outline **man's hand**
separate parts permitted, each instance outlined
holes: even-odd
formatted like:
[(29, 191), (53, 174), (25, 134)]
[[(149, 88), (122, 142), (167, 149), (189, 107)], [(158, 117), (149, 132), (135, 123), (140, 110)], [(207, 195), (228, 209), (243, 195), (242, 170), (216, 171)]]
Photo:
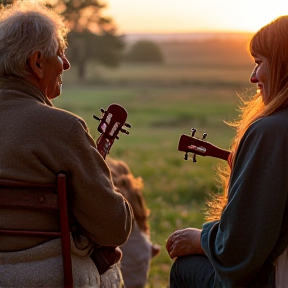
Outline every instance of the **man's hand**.
[(185, 228), (187, 229), (178, 230), (174, 232), (174, 233), (170, 235), (166, 243), (166, 249), (171, 259), (173, 259), (177, 257), (182, 256), (193, 254), (204, 254), (204, 252), (201, 245), (201, 232), (202, 230), (194, 228)]

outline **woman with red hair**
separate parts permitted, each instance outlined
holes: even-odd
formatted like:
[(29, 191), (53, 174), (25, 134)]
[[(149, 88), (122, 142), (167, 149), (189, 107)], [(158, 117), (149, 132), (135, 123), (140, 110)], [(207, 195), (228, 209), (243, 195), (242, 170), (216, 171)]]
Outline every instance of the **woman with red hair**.
[(243, 103), (241, 119), (232, 125), (237, 128), (236, 136), (232, 142), (230, 167), (219, 173), (224, 182), (224, 193), (222, 199), (218, 197), (209, 204), (210, 208), (208, 218), (209, 222), (204, 223), (202, 229), (189, 228), (176, 231), (168, 238), (166, 248), (171, 258), (176, 260), (172, 267), (170, 277), (170, 288), (199, 287), (287, 287), (288, 276), (288, 179), (287, 174), (288, 154), (288, 16), (282, 16), (260, 29), (251, 39), (249, 50), (256, 64), (249, 81), (257, 85), (257, 93), (251, 100)]

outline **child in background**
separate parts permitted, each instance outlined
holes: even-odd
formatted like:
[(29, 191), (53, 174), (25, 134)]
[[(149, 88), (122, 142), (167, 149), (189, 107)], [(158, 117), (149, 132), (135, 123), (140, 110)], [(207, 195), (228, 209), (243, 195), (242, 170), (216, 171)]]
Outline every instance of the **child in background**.
[(114, 184), (128, 201), (132, 207), (134, 214), (133, 228), (127, 241), (124, 245), (120, 247), (123, 253), (121, 264), (121, 269), (124, 282), (126, 288), (142, 288), (146, 286), (151, 259), (160, 253), (160, 246), (151, 243), (150, 238), (150, 231), (148, 222), (148, 218), (150, 211), (147, 207), (142, 192), (144, 185), (141, 177), (134, 177), (126, 163), (112, 159), (107, 157), (106, 162), (111, 171)]

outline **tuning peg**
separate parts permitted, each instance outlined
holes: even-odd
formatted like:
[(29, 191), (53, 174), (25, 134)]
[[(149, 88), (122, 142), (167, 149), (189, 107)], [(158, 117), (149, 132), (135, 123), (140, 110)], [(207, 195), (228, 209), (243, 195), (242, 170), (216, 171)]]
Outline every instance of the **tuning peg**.
[(99, 116), (93, 115), (93, 118), (99, 121), (103, 118), (101, 118), (97, 117)]
[(202, 140), (205, 140), (208, 134), (207, 133), (203, 133), (202, 138)]
[(124, 133), (128, 135), (129, 133), (130, 132), (126, 130), (122, 128), (121, 127), (120, 132)]
[(197, 130), (195, 128), (191, 128), (191, 135), (193, 138)]
[(188, 160), (188, 152), (186, 152), (184, 156), (184, 160)]
[(128, 123), (126, 123), (123, 125), (129, 128), (133, 127)]
[(196, 155), (194, 152), (193, 157), (193, 162), (196, 163), (197, 162)]
[[(99, 121), (103, 119), (95, 115), (93, 115), (93, 118)], [(101, 113), (104, 114), (105, 114), (106, 111), (102, 108), (100, 108)]]

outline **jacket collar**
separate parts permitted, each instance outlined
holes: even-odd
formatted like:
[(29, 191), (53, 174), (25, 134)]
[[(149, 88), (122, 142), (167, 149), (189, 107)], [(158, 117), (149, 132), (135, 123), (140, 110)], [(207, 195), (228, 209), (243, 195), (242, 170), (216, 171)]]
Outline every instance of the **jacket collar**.
[(21, 78), (13, 77), (0, 76), (0, 90), (7, 90), (21, 92), (27, 95), (31, 96), (40, 102), (47, 104), (49, 106), (53, 106), (52, 102), (49, 100), (47, 96), (43, 94), (40, 90), (31, 83)]

